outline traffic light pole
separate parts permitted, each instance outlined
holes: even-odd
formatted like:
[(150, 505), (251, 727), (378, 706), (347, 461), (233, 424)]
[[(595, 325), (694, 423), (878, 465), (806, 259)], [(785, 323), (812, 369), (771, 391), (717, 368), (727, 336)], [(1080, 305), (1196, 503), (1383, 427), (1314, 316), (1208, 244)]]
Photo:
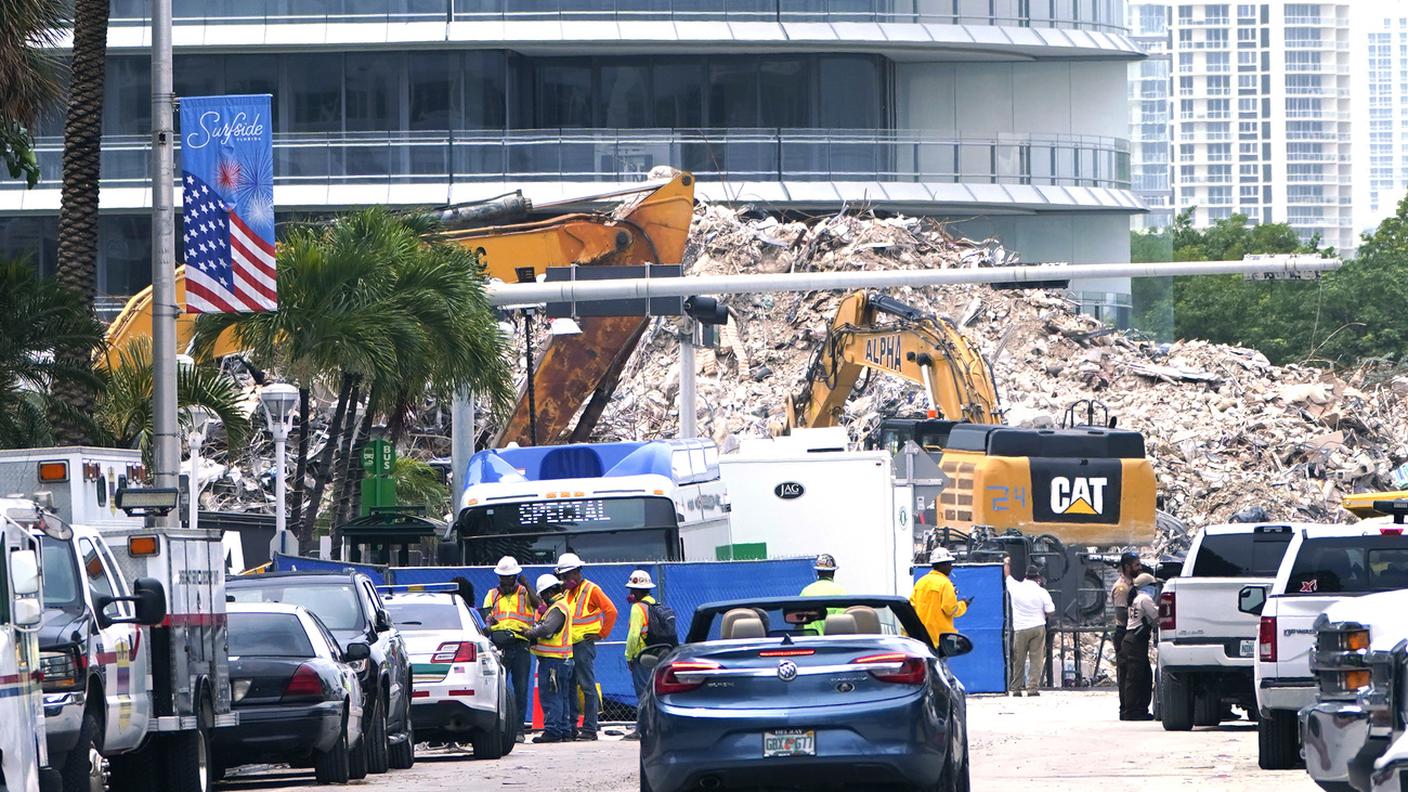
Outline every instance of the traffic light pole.
[[(153, 0), (151, 41), (152, 129), (152, 313), (154, 485), (159, 488), (178, 487), (181, 449), (178, 433), (176, 315), (179, 310), (175, 293), (174, 142), (174, 104), (172, 58), (172, 0)], [(179, 527), (180, 514), (172, 513), (157, 519), (162, 527)]]
[(684, 439), (697, 437), (696, 355), (695, 354), (699, 325), (697, 321), (691, 318), (686, 318), (686, 328), (680, 336), (681, 351), (680, 360), (680, 398), (679, 436)]

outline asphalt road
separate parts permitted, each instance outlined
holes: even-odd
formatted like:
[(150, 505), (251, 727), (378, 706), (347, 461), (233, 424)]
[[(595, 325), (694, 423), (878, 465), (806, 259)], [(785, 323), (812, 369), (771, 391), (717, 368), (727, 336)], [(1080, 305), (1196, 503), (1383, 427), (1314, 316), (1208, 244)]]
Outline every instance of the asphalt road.
[[(1157, 723), (1123, 723), (1117, 720), (1114, 692), (1048, 692), (1037, 698), (976, 697), (969, 701), (974, 790), (978, 792), (1007, 789), (1027, 789), (1045, 792), (1093, 792), (1123, 788), (1149, 792), (1199, 791), (1204, 792), (1312, 792), (1317, 789), (1303, 770), (1270, 772), (1256, 768), (1256, 727), (1246, 721), (1183, 733), (1165, 733)], [(637, 744), (607, 738), (595, 743), (521, 745), (509, 756), (497, 761), (476, 763), (467, 751), (421, 750), (415, 768), (351, 783), (350, 788), (381, 792), (421, 792), (425, 790), (538, 791), (546, 788), (619, 792), (637, 791)], [(270, 768), (220, 784), (221, 790), (295, 790), (315, 788), (311, 773)]]

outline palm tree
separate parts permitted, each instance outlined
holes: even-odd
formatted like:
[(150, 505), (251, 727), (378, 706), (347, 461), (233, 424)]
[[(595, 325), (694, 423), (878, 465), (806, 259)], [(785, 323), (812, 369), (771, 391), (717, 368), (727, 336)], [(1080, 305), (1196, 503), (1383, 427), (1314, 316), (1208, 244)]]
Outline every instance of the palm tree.
[[(484, 396), (496, 410), (506, 410), (514, 395), (495, 320), (484, 291), (485, 280), (471, 252), (437, 239), (424, 217), (400, 217), (376, 208), (352, 213), (329, 224), (295, 228), (281, 240), (278, 252), (279, 307), (276, 311), (259, 314), (204, 315), (198, 320), (194, 340), (198, 354), (208, 354), (221, 332), (232, 327), (255, 363), (278, 370), (306, 386), (319, 385), (337, 390), (337, 402), (325, 442), (316, 461), (307, 460), (312, 479), (299, 537), (310, 542), (327, 484), (332, 480), (337, 449), (347, 443), (357, 407), (352, 394), (364, 391), (369, 395), (363, 425), (377, 414), (395, 414), (395, 403), (412, 403), (429, 394), (447, 394), (465, 386)], [(355, 445), (342, 453), (341, 468), (360, 454)]]
[(27, 262), (0, 260), (0, 447), (28, 447), (52, 445), (54, 433), (49, 419), (56, 414), (64, 422), (81, 423), (92, 428), (91, 410), (69, 412), (62, 404), (52, 405), (50, 395), (56, 382), (77, 378), (90, 388), (97, 388), (97, 379), (88, 365), (72, 366), (54, 355), (56, 347), (88, 350), (89, 355), (102, 344), (102, 329), (83, 305), (53, 281), (41, 278)]
[[(80, 298), (91, 311), (96, 291), (96, 260), (98, 243), (100, 154), (109, 9), (109, 0), (74, 0), (71, 78), (64, 136), (63, 177), (58, 234), (57, 278), (61, 285)], [(54, 395), (57, 402), (74, 411), (86, 410), (94, 401), (94, 391), (75, 379), (57, 381)], [(60, 441), (67, 443), (81, 443), (89, 439), (78, 424), (63, 422), (55, 425)], [(92, 365), (82, 349), (62, 346), (56, 352), (70, 366)]]
[(39, 174), (29, 128), (33, 127), (44, 109), (60, 97), (62, 88), (58, 79), (57, 38), (65, 23), (65, 3), (52, 0), (0, 0), (0, 160), (4, 161), (11, 178), (25, 177), (31, 188), (38, 182)]
[[(98, 421), (108, 441), (117, 447), (141, 447), (145, 455), (150, 452), (150, 441), (153, 429), (153, 367), (151, 339), (139, 338), (120, 351), (118, 365), (106, 374), (105, 387), (97, 402)], [(177, 398), (182, 424), (189, 425), (191, 408), (204, 408), (223, 423), (229, 449), (241, 448), (249, 433), (250, 419), (241, 406), (241, 389), (233, 379), (211, 366), (180, 366), (177, 373)]]

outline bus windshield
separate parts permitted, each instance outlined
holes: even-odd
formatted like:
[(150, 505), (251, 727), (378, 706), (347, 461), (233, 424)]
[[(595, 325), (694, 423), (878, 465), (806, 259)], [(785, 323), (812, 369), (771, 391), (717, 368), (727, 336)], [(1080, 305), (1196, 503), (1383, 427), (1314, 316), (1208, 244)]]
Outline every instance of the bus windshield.
[(465, 564), (492, 564), (505, 555), (512, 555), (522, 563), (553, 563), (560, 554), (570, 551), (590, 557), (595, 561), (622, 560), (673, 560), (678, 554), (678, 524), (673, 501), (663, 497), (636, 497), (632, 498), (588, 498), (516, 502), (482, 506), (468, 510), (461, 519), (461, 533), (466, 549)]

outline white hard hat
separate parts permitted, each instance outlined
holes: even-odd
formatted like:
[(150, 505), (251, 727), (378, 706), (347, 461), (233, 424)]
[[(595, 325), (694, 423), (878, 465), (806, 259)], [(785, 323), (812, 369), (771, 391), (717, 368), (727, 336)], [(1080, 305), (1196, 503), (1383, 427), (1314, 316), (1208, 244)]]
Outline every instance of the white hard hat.
[(821, 553), (815, 560), (813, 569), (816, 571), (836, 571), (837, 565), (835, 558), (830, 553)]
[(554, 571), (559, 575), (574, 570), (579, 569), (584, 565), (581, 558), (575, 553), (568, 552), (561, 555), (559, 558)]
[(627, 588), (634, 589), (654, 589), (654, 584), (648, 572), (644, 570), (635, 570), (631, 574), (626, 585)]
[(542, 595), (547, 589), (561, 585), (561, 581), (557, 577), (550, 573), (544, 573), (538, 577), (535, 588), (537, 594)]
[(522, 568), (513, 556), (504, 556), (499, 561), (494, 570), (495, 574), (499, 576), (515, 576), (521, 574)]
[(933, 550), (930, 555), (930, 564), (950, 563), (956, 560), (954, 555), (945, 547), (938, 547)]

